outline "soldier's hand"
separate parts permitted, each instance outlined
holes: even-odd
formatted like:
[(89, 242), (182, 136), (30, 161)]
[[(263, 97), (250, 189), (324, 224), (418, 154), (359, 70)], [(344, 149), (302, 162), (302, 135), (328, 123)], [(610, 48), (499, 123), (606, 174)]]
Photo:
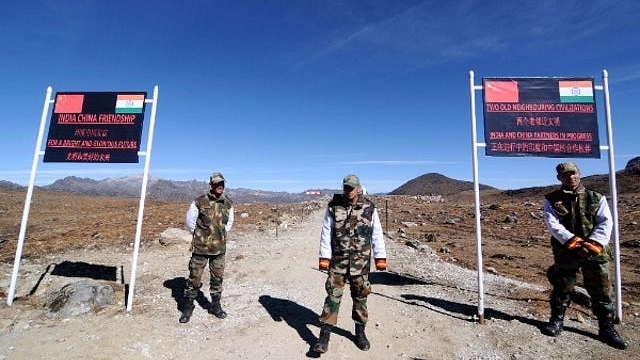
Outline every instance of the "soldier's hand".
[(387, 269), (387, 262), (385, 258), (378, 258), (376, 259), (375, 260), (375, 265), (377, 270), (380, 271), (386, 271)]
[(603, 246), (595, 241), (588, 239), (587, 239), (583, 242), (582, 246), (583, 248), (588, 250), (591, 256), (592, 255), (599, 255), (603, 250)]
[(319, 270), (329, 270), (330, 263), (330, 259), (324, 258), (319, 258)]
[(582, 258), (586, 258), (593, 255), (589, 248), (586, 246), (587, 242), (583, 239), (579, 237), (575, 236), (569, 240), (565, 245), (568, 249), (579, 255)]
[(585, 241), (581, 238), (577, 236), (575, 236), (565, 243), (565, 247), (566, 247), (570, 250), (579, 250), (584, 242)]

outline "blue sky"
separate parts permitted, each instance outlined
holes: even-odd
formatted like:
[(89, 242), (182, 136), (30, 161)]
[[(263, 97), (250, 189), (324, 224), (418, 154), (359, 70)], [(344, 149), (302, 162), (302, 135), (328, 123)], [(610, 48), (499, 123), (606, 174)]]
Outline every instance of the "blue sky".
[[(174, 180), (207, 180), (212, 170), (224, 173), (228, 187), (297, 192), (310, 188), (339, 188), (345, 174), (357, 173), (370, 192), (388, 192), (423, 174), (434, 172), (459, 180), (473, 181), (468, 71), (473, 70), (479, 86), (483, 77), (536, 76), (591, 76), (601, 86), (603, 69), (608, 70), (616, 171), (640, 153), (637, 137), (640, 106), (640, 1), (412, 1), (353, 0), (349, 1), (241, 1), (35, 1), (4, 1), (0, 6), (0, 35), (2, 80), (0, 84), (2, 140), (0, 144), (0, 179), (28, 185), (46, 88), (61, 91), (152, 91), (156, 84), (159, 88), (155, 133), (150, 160), (150, 176)], [(557, 183), (553, 166), (562, 159), (537, 158), (486, 157), (482, 148), (478, 150), (480, 182), (506, 190)], [(35, 184), (42, 186), (69, 175), (99, 179), (139, 175), (144, 171), (144, 156), (138, 164), (113, 164), (43, 163), (40, 156)], [(583, 176), (608, 173), (608, 153), (603, 151), (601, 159), (579, 159)], [(601, 144), (607, 141), (602, 91), (596, 93)], [(481, 91), (476, 91), (479, 142), (483, 142)], [(151, 105), (147, 105), (141, 150), (145, 151)]]

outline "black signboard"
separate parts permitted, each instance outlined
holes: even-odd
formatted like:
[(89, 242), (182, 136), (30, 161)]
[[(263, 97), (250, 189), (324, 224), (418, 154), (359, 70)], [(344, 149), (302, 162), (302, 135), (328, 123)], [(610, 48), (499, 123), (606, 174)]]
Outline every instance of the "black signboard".
[(597, 117), (594, 93), (593, 78), (551, 78), (547, 77), (531, 78), (483, 78), (484, 131), (486, 146), (485, 150), (487, 156), (522, 156), (600, 158)]
[(77, 162), (100, 163), (139, 163), (138, 153), (140, 146), (144, 115), (146, 92), (56, 92), (54, 108), (51, 117), (44, 158), (43, 162)]

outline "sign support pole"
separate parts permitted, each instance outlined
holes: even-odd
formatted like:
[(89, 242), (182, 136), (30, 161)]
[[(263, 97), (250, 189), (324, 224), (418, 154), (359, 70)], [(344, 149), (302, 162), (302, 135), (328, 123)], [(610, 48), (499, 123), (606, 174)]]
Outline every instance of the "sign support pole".
[(621, 274), (620, 257), (620, 247), (618, 215), (618, 205), (616, 179), (612, 124), (611, 117), (610, 101), (608, 85), (608, 74), (607, 70), (602, 70), (602, 77), (603, 83), (602, 88), (604, 96), (605, 110), (605, 117), (607, 128), (607, 146), (600, 149), (608, 149), (609, 171), (609, 180), (611, 196), (611, 206), (613, 225), (614, 254), (615, 274), (615, 288), (616, 310), (616, 321), (620, 323), (622, 316)]
[(40, 150), (42, 144), (49, 106), (53, 101), (52, 96), (52, 86), (47, 87), (46, 96), (44, 102), (40, 125), (36, 143), (29, 182), (24, 207), (23, 214), (14, 263), (9, 292), (7, 296), (7, 305), (11, 306), (14, 300), (17, 278), (24, 242), (28, 220), (35, 179), (39, 158), (44, 152)]
[(140, 245), (141, 232), (143, 219), (147, 185), (154, 131), (158, 96), (158, 86), (154, 86), (153, 99), (148, 99), (144, 102), (152, 102), (152, 107), (150, 119), (150, 126), (147, 140), (146, 151), (138, 155), (145, 155), (145, 163), (141, 188), (141, 192), (135, 238), (131, 272), (127, 301), (127, 311), (131, 311), (133, 304), (133, 297), (135, 284), (137, 263), (138, 256)]
[(485, 147), (485, 143), (477, 143), (477, 125), (475, 113), (475, 90), (482, 89), (482, 86), (474, 86), (474, 72), (469, 70), (470, 100), (471, 116), (473, 173), (474, 184), (475, 206), (476, 239), (477, 259), (478, 305), (478, 315), (480, 324), (484, 324), (484, 311), (483, 266), (482, 253), (481, 222), (479, 183), (477, 147)]

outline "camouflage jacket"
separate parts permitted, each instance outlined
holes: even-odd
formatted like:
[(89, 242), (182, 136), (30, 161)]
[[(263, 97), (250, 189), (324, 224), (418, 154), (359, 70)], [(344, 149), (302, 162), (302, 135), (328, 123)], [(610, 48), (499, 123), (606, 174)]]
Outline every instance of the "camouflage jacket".
[(223, 194), (217, 199), (209, 194), (205, 194), (194, 200), (198, 213), (193, 233), (192, 244), (192, 253), (202, 255), (217, 255), (226, 253), (226, 247), (228, 223), (233, 216), (231, 212), (233, 211), (231, 200)]
[(372, 253), (372, 247), (375, 258), (386, 258), (386, 253), (382, 230), (375, 204), (361, 195), (353, 206), (342, 194), (336, 194), (328, 205), (321, 237), (320, 257), (330, 258), (330, 271), (341, 274), (360, 275), (369, 273)]
[(555, 190), (545, 196), (545, 220), (553, 238), (563, 244), (574, 236), (591, 239), (598, 242), (604, 246), (608, 244), (612, 225), (611, 215), (607, 203), (602, 194), (580, 185), (575, 191), (569, 191), (562, 189)]

